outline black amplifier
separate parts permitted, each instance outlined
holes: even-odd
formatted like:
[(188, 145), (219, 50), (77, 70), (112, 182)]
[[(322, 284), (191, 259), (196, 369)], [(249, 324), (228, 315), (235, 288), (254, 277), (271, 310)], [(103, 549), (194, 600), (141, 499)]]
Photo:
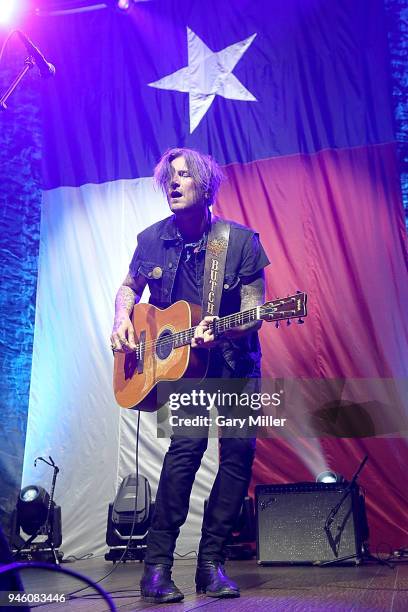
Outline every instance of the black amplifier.
[(361, 563), (363, 544), (368, 537), (368, 531), (364, 501), (358, 486), (354, 485), (338, 510), (330, 525), (325, 525), (330, 513), (339, 503), (346, 491), (347, 483), (336, 483), (330, 484), (305, 482), (283, 485), (258, 485), (255, 489), (256, 523), (257, 535), (257, 564), (320, 564), (328, 561)]

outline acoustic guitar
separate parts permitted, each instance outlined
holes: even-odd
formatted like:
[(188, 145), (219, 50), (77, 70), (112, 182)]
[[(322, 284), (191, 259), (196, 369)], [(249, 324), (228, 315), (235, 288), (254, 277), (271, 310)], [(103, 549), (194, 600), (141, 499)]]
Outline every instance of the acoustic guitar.
[[(199, 379), (204, 379), (207, 370), (209, 353), (208, 349), (192, 348), (190, 343), (197, 325), (201, 319), (201, 307), (184, 301), (179, 301), (164, 310), (149, 304), (139, 303), (133, 308), (132, 321), (135, 330), (136, 350), (127, 353), (114, 351), (114, 369), (113, 384), (116, 401), (121, 407), (149, 411), (153, 411), (159, 408), (156, 396), (156, 385), (162, 381), (175, 381), (185, 377)], [(260, 306), (218, 318), (214, 322), (215, 336), (221, 335), (226, 331), (250, 322), (259, 321), (275, 322), (278, 327), (280, 321), (285, 319), (289, 325), (291, 319), (298, 318), (298, 323), (303, 323), (302, 317), (307, 315), (306, 306), (307, 296), (303, 291), (291, 296), (267, 302)]]

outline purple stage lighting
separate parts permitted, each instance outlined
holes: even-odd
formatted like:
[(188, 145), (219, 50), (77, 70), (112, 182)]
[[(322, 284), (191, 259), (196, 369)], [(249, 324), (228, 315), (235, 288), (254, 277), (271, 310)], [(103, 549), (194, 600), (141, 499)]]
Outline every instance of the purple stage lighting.
[(117, 6), (120, 10), (127, 11), (130, 7), (132, 4), (142, 2), (147, 2), (152, 0), (116, 0)]

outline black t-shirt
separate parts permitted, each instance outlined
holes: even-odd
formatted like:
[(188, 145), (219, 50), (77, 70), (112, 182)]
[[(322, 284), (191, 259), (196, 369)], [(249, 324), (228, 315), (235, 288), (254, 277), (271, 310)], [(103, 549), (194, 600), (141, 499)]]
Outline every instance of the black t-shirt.
[[(170, 300), (174, 303), (179, 300), (184, 300), (202, 306), (202, 281), (204, 274), (207, 237), (206, 233), (199, 242), (191, 243), (184, 243)], [(238, 253), (232, 242), (228, 251), (235, 251), (231, 255), (235, 257), (240, 256), (240, 260), (237, 266), (237, 280), (241, 280), (255, 275), (270, 263), (259, 240), (257, 234), (248, 234), (247, 239), (240, 245), (242, 252)], [(235, 296), (234, 307), (225, 308), (225, 302), (228, 297), (228, 293), (223, 298), (220, 310), (220, 315), (240, 310), (239, 295)], [(230, 301), (234, 292), (229, 296)]]
[(172, 291), (171, 301), (185, 300), (192, 304), (202, 305), (202, 292), (203, 288), (201, 279), (203, 278), (205, 262), (206, 246), (207, 237), (205, 234), (202, 239), (195, 243), (184, 243)]

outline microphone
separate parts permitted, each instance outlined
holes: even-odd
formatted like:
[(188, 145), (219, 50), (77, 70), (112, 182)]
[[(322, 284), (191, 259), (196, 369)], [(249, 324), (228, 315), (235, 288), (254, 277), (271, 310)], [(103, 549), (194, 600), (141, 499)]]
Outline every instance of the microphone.
[(27, 51), (34, 60), (40, 72), (42, 78), (49, 78), (55, 75), (56, 70), (54, 65), (48, 62), (47, 61), (41, 52), (26, 35), (22, 32), (18, 30), (17, 32), (20, 38), (26, 47)]

